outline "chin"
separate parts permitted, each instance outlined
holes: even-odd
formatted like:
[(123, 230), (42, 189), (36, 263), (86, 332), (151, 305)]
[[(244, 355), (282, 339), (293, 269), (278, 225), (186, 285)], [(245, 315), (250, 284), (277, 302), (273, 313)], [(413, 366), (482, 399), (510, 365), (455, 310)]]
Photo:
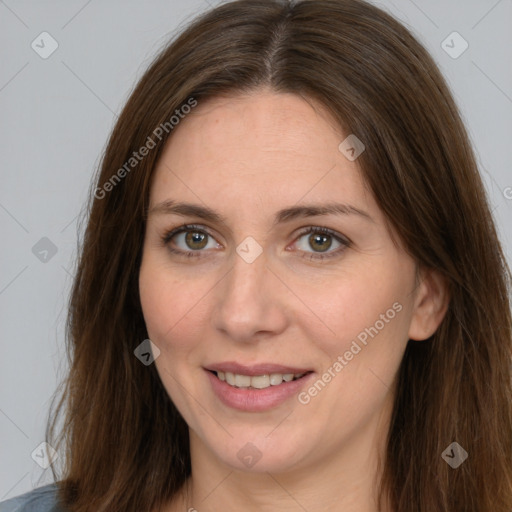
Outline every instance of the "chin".
[(287, 435), (277, 436), (272, 440), (268, 438), (269, 429), (259, 435), (248, 436), (247, 432), (241, 437), (230, 438), (221, 449), (216, 445), (212, 452), (226, 465), (238, 471), (257, 473), (283, 473), (297, 468), (305, 456), (303, 443), (285, 445)]

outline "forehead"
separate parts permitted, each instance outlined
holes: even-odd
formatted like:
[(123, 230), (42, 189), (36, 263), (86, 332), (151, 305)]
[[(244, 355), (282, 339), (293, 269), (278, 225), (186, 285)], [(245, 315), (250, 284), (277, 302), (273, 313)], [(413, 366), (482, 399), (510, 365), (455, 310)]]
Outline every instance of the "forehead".
[(259, 207), (270, 202), (280, 206), (310, 201), (357, 201), (362, 208), (369, 208), (371, 199), (366, 192), (357, 163), (349, 161), (337, 148), (345, 136), (323, 106), (294, 94), (261, 91), (256, 93), (231, 97), (214, 98), (198, 104), (191, 114), (187, 115), (174, 130), (156, 167), (151, 189), (151, 205), (165, 200), (169, 197), (199, 201), (227, 209)]

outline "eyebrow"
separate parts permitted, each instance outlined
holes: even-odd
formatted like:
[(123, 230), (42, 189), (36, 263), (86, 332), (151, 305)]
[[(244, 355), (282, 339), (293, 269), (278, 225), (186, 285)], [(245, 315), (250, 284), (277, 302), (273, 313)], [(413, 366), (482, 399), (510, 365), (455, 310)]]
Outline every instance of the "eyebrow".
[[(374, 219), (366, 212), (349, 204), (339, 203), (326, 203), (324, 204), (312, 204), (300, 206), (294, 206), (280, 210), (275, 214), (274, 225), (287, 222), (299, 218), (332, 215), (357, 215), (375, 224)], [(211, 208), (196, 204), (190, 203), (178, 202), (168, 199), (156, 205), (149, 209), (148, 215), (168, 215), (173, 214), (183, 216), (197, 217), (207, 221), (223, 225), (227, 225), (227, 219)]]

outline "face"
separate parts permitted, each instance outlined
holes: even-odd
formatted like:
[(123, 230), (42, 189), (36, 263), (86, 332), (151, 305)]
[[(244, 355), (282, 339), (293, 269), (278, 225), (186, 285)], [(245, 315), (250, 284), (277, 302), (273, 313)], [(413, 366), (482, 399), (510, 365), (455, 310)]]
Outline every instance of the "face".
[[(414, 260), (392, 242), (382, 213), (363, 182), (357, 160), (351, 161), (338, 147), (346, 136), (319, 106), (296, 95), (261, 91), (248, 95), (210, 100), (200, 105), (176, 127), (154, 172), (139, 281), (141, 303), (149, 337), (161, 351), (155, 362), (164, 387), (189, 426), (193, 443), (220, 465), (250, 471), (284, 471), (291, 468), (307, 468), (366, 443), (385, 425), (393, 397), (393, 384), (407, 341), (415, 329), (418, 298)], [(306, 373), (304, 377), (288, 382), (286, 374)]]

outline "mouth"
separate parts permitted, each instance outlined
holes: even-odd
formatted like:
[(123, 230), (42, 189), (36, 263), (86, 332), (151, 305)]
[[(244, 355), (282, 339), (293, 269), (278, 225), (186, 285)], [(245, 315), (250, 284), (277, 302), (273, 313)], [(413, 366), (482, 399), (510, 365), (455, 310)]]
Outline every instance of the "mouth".
[[(204, 369), (210, 383), (211, 389), (216, 397), (227, 407), (241, 411), (254, 413), (267, 411), (273, 409), (290, 400), (312, 381), (315, 377), (315, 371), (297, 369), (298, 373), (291, 373), (287, 367), (279, 367), (279, 369), (285, 370), (290, 373), (277, 373), (275, 365), (265, 365), (264, 368), (259, 367), (245, 367), (245, 373), (236, 373), (232, 371), (228, 371), (225, 364), (223, 369)], [(264, 371), (268, 371), (271, 366), (274, 371), (267, 373), (260, 373)], [(234, 369), (232, 365), (229, 369)]]
[(258, 375), (247, 375), (230, 372), (217, 371), (213, 370), (206, 370), (215, 375), (220, 381), (224, 382), (232, 387), (242, 389), (264, 389), (290, 382), (299, 380), (314, 372), (310, 371), (302, 372), (297, 374), (291, 373), (273, 373)]

